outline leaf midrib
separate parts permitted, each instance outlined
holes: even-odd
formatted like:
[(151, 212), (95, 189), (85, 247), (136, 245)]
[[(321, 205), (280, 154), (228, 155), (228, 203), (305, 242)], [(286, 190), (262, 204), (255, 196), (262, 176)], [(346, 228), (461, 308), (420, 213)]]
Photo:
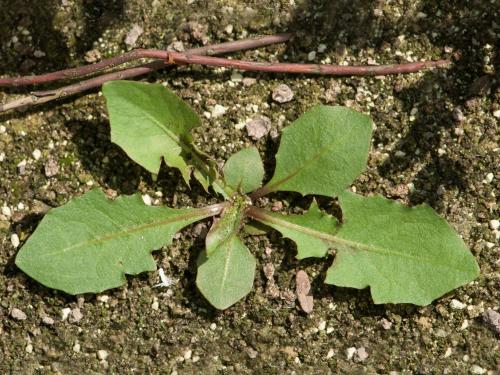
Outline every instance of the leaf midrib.
[(334, 145), (338, 140), (341, 145), (347, 137), (348, 138), (345, 134), (344, 136), (332, 139), (332, 142), (328, 144), (319, 150), (313, 157), (309, 159), (295, 170), (290, 173), (285, 177), (271, 184), (272, 180), (264, 187), (262, 188), (269, 192), (278, 190), (279, 186), (284, 184), (308, 167), (318, 159), (323, 156), (326, 152), (331, 150), (334, 146)]
[(209, 209), (204, 208), (200, 209), (196, 209), (190, 212), (163, 220), (128, 228), (124, 230), (92, 239), (77, 243), (71, 246), (66, 247), (53, 252), (41, 254), (41, 258), (65, 253), (88, 246), (95, 245), (109, 241), (135, 233), (152, 228), (166, 225), (199, 216), (199, 220), (200, 220), (209, 216), (213, 213)]
[[(309, 235), (317, 237), (334, 245), (344, 246), (354, 250), (358, 249), (363, 251), (376, 253), (385, 256), (392, 256), (410, 259), (417, 262), (425, 262), (432, 265), (436, 264), (435, 260), (425, 257), (419, 257), (408, 254), (391, 251), (357, 242), (343, 239), (326, 233), (317, 231), (311, 228), (298, 225), (285, 220), (281, 220), (278, 218), (269, 214), (265, 210), (255, 207), (251, 207), (248, 214), (255, 219), (264, 222), (268, 221), (277, 225)], [(456, 270), (458, 267), (453, 267), (443, 262), (442, 267)], [(459, 269), (464, 272), (468, 272), (467, 270)], [(251, 213), (257, 214), (254, 217)]]

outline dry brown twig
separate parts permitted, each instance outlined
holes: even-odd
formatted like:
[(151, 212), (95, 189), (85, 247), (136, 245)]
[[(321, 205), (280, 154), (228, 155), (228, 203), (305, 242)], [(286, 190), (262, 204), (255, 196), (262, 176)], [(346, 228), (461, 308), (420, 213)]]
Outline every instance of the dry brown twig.
[(417, 72), (425, 69), (447, 67), (450, 62), (446, 60), (414, 62), (410, 63), (385, 65), (345, 66), (322, 64), (280, 63), (256, 62), (214, 57), (216, 55), (239, 51), (288, 41), (292, 34), (278, 34), (251, 39), (247, 39), (199, 48), (189, 50), (183, 53), (171, 51), (137, 49), (116, 57), (104, 60), (94, 64), (35, 76), (13, 77), (0, 78), (0, 87), (14, 87), (40, 84), (70, 79), (78, 78), (103, 71), (128, 62), (144, 58), (151, 58), (160, 59), (142, 65), (105, 74), (52, 90), (40, 91), (33, 91), (30, 96), (23, 97), (4, 104), (0, 104), (0, 113), (10, 110), (40, 104), (86, 91), (102, 85), (107, 81), (132, 78), (164, 68), (179, 65), (198, 65), (224, 67), (248, 71), (258, 71), (279, 73), (329, 75), (335, 76), (344, 75), (369, 75), (374, 76)]

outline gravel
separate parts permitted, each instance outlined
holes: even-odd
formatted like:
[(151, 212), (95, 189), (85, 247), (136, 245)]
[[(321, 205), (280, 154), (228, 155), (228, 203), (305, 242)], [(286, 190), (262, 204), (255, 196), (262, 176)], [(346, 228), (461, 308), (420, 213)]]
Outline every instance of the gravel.
[(17, 320), (18, 320), (22, 321), (27, 319), (27, 315), (21, 310), (17, 308), (12, 308), (10, 312), (11, 317)]
[(260, 115), (254, 118), (245, 124), (246, 129), (249, 136), (254, 139), (258, 140), (268, 134), (271, 128), (271, 121), (268, 117)]

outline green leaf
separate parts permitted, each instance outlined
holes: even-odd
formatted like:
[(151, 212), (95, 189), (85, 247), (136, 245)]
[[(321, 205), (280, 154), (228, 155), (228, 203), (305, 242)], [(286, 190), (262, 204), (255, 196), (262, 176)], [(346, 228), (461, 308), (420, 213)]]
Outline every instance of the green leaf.
[(276, 158), (276, 168), (273, 178), (261, 189), (264, 194), (275, 191), (294, 191), (303, 194), (316, 194), (328, 196), (336, 196), (352, 183), (355, 178), (364, 170), (368, 155), (372, 130), (372, 123), (369, 117), (346, 107), (317, 106), (307, 112), (283, 130), (280, 146)]
[(254, 257), (242, 242), (237, 235), (241, 225), (242, 213), (245, 206), (240, 200), (230, 209), (225, 210), (219, 222), (211, 228), (206, 240), (207, 249), (199, 265), (196, 282), (200, 291), (213, 306), (219, 309), (226, 309), (248, 294), (252, 289), (255, 272), (256, 262)]
[(174, 234), (182, 228), (196, 221), (215, 214), (211, 208), (199, 209), (175, 209), (146, 206), (139, 195), (119, 198), (113, 201), (106, 198), (103, 192), (97, 189), (89, 192), (81, 197), (74, 199), (61, 207), (50, 210), (41, 222), (36, 230), (19, 252), (16, 258), (16, 265), (31, 277), (48, 287), (62, 290), (70, 294), (91, 292), (95, 293), (122, 285), (126, 282), (125, 274), (136, 274), (157, 269), (151, 251), (170, 244)]
[(309, 257), (325, 257), (332, 246), (331, 242), (335, 233), (339, 228), (339, 222), (333, 217), (320, 211), (315, 200), (309, 210), (303, 215), (284, 215), (270, 212), (252, 207), (249, 211), (249, 215), (282, 233), (283, 236), (292, 239), (297, 245), (297, 259), (301, 259)]
[(244, 149), (231, 156), (226, 162), (223, 169), (224, 178), (227, 184), (236, 191), (240, 191), (243, 193), (247, 193), (257, 189), (260, 185), (264, 176), (264, 169), (262, 161), (258, 151), (255, 147), (249, 147), (251, 148)]
[(163, 157), (168, 166), (179, 169), (186, 183), (189, 184), (191, 173), (194, 168), (194, 177), (202, 184), (205, 189), (217, 179), (217, 174), (212, 161), (194, 146), (190, 133), (191, 129), (200, 125), (200, 120), (196, 113), (183, 101), (172, 92), (160, 84), (153, 84), (131, 81), (112, 81), (104, 84), (102, 90), (107, 102), (111, 128), (111, 140), (122, 148), (130, 158), (153, 174), (158, 174)]
[(338, 250), (334, 263), (327, 272), (326, 283), (349, 287), (360, 288), (370, 287), (374, 303), (410, 303), (418, 305), (426, 305), (451, 290), (474, 280), (479, 275), (479, 268), (473, 256), (464, 243), (444, 219), (438, 216), (430, 207), (423, 205), (410, 208), (379, 196), (366, 198), (345, 191), (340, 197), (340, 202), (343, 212), (344, 222), (336, 234), (335, 246)]

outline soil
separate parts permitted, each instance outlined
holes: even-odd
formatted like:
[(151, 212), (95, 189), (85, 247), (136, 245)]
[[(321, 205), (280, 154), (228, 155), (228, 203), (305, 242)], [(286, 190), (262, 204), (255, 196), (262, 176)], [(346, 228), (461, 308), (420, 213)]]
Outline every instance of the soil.
[[(97, 295), (70, 296), (44, 287), (26, 276), (13, 264), (17, 250), (10, 238), (16, 233), (22, 246), (50, 207), (56, 207), (96, 186), (122, 194), (147, 193), (161, 204), (178, 207), (217, 202), (196, 183), (190, 191), (176, 171), (164, 167), (156, 182), (111, 142), (103, 96), (97, 91), (24, 111), (0, 114), (0, 205), (11, 208), (11, 216), (0, 215), (0, 372), (6, 374), (96, 374), (100, 373), (223, 374), (379, 373), (384, 374), (494, 374), (500, 371), (498, 335), (481, 318), (487, 308), (498, 310), (498, 231), (492, 230), (490, 221), (499, 219), (497, 198), (500, 174), (498, 118), (499, 114), (498, 64), (499, 8), (487, 0), (438, 2), (429, 0), (371, 1), (300, 1), (116, 0), (111, 1), (47, 0), (0, 0), (0, 75), (39, 74), (126, 52), (125, 39), (136, 23), (144, 30), (133, 46), (162, 49), (179, 40), (187, 47), (291, 30), (297, 36), (289, 43), (234, 55), (260, 61), (327, 62), (343, 64), (387, 63), (442, 58), (453, 59), (450, 69), (387, 77), (341, 78), (242, 73), (256, 82), (232, 80), (230, 70), (190, 67), (148, 75), (144, 80), (164, 83), (192, 105), (205, 121), (193, 136), (201, 149), (222, 162), (242, 147), (256, 144), (265, 160), (269, 178), (279, 139), (271, 136), (316, 104), (346, 105), (371, 115), (376, 125), (368, 168), (352, 187), (362, 194), (380, 193), (410, 205), (426, 202), (449, 221), (469, 246), (481, 267), (481, 277), (422, 308), (410, 305), (374, 305), (368, 291), (327, 286), (321, 281), (332, 260), (296, 261), (294, 244), (275, 233), (247, 238), (246, 242), (258, 259), (255, 288), (246, 298), (225, 311), (217, 311), (206, 302), (195, 287), (196, 259), (203, 246), (203, 226), (189, 226), (170, 246), (154, 253), (159, 265), (179, 283), (167, 289), (151, 288), (159, 281), (157, 272), (130, 277), (126, 286)], [(313, 280), (314, 310), (309, 316), (301, 311), (294, 296), (296, 270), (304, 269)], [(270, 118), (273, 132), (255, 142), (239, 125), (260, 114)], [(279, 103), (272, 99), (272, 90), (281, 83), (290, 86), (295, 96), (291, 102)], [(304, 205), (308, 200), (292, 193), (270, 197), (276, 206)], [(0, 103), (27, 93), (29, 88), (0, 91)], [(221, 117), (207, 118), (216, 104), (228, 108)], [(272, 264), (275, 270), (272, 288), (263, 272)]]

